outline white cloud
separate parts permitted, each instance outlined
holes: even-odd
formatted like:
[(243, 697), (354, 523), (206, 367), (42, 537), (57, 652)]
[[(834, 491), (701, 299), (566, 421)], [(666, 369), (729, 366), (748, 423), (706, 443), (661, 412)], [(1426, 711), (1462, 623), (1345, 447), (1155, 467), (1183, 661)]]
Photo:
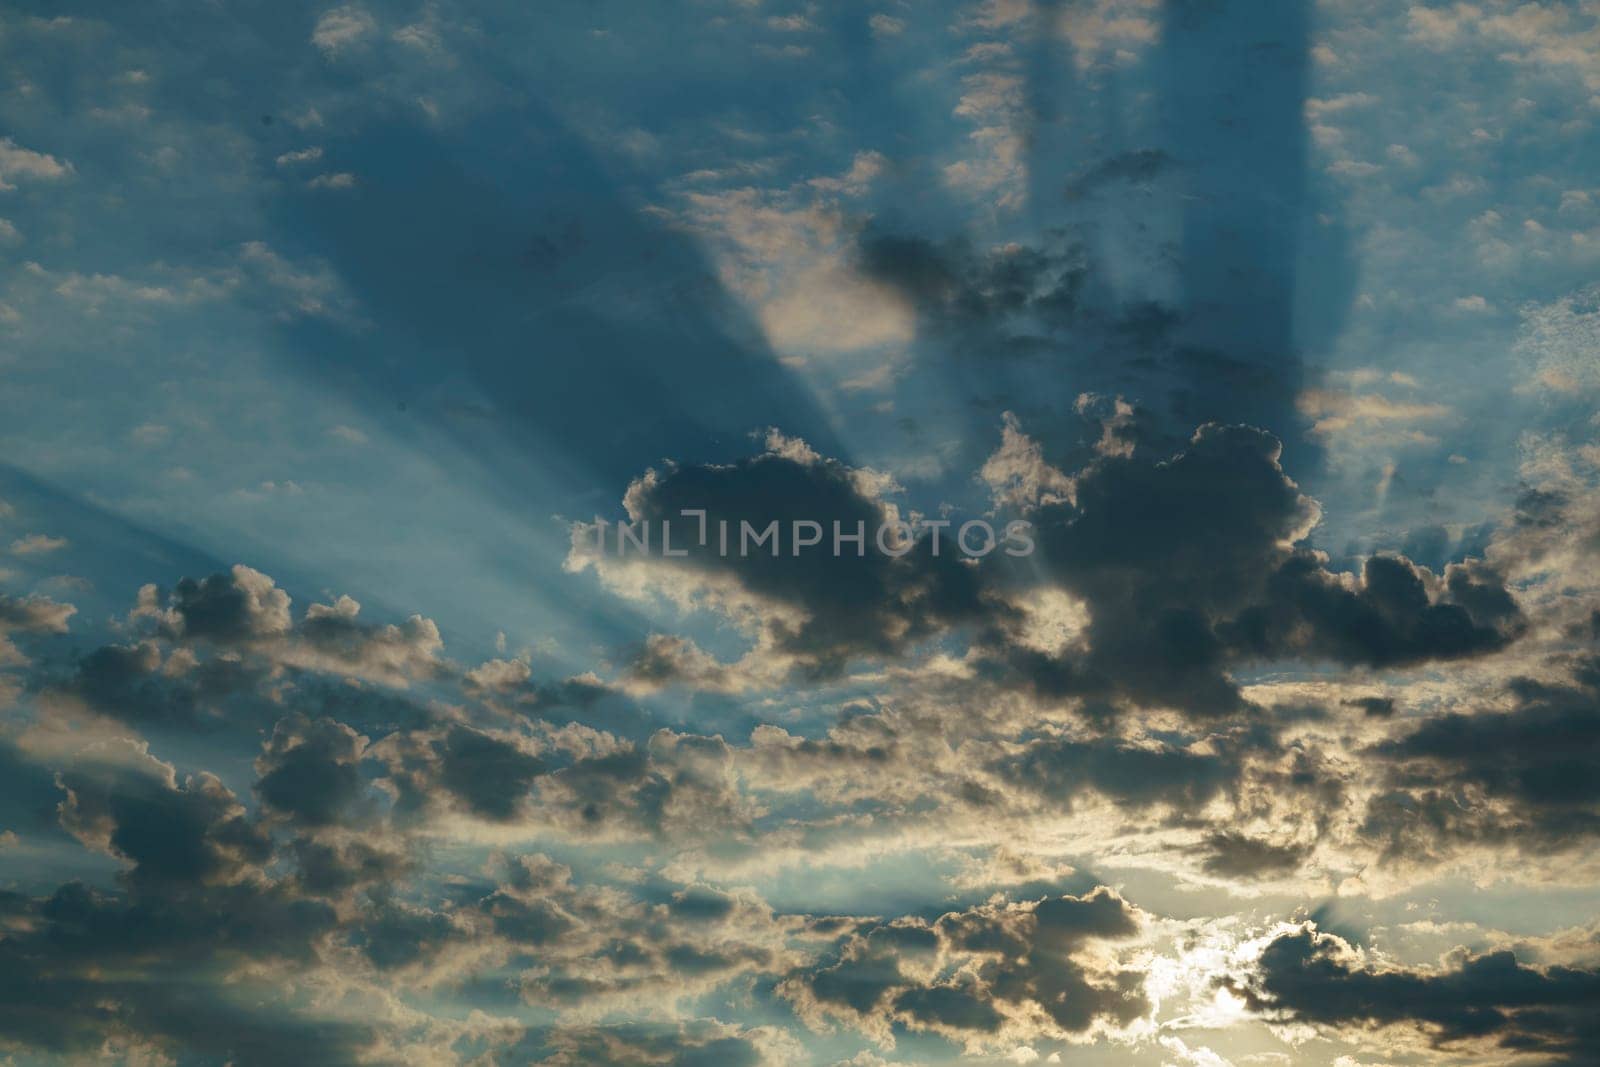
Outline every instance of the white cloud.
[(19, 146), (10, 137), (0, 138), (0, 192), (15, 189), (14, 180), (56, 180), (64, 177), (72, 172), (72, 165), (53, 156)]
[[(809, 355), (847, 352), (908, 343), (914, 331), (913, 314), (896, 292), (862, 275), (853, 264), (853, 238), (840, 212), (825, 201), (810, 202), (798, 191), (763, 192), (749, 187), (722, 192), (685, 194), (685, 217), (692, 228), (706, 236), (715, 250), (724, 282), (753, 306), (769, 342), (781, 352), (803, 358)], [(805, 185), (813, 193), (850, 193), (864, 189), (883, 164), (882, 157), (870, 152), (858, 154), (849, 171), (839, 178), (814, 179)]]
[(65, 548), (69, 545), (68, 539), (41, 534), (32, 534), (12, 541), (10, 551), (16, 556), (30, 556), (48, 554)]
[(278, 156), (275, 161), (278, 166), (283, 167), (290, 166), (301, 163), (314, 162), (321, 158), (323, 151), (320, 147), (313, 146), (299, 150), (286, 152)]
[(1090, 3), (1062, 5), (1056, 30), (1073, 45), (1075, 63), (1081, 71), (1110, 59), (1121, 61), (1131, 58), (1135, 49), (1151, 44), (1158, 36), (1158, 0), (1094, 0)]
[(356, 175), (348, 172), (339, 172), (318, 175), (307, 182), (307, 187), (314, 189), (329, 189), (342, 190), (354, 188), (357, 183)]
[(1074, 493), (1074, 484), (1071, 478), (1045, 461), (1041, 446), (1023, 432), (1016, 416), (1010, 412), (1004, 412), (1001, 447), (985, 461), (980, 473), (981, 480), (989, 486), (995, 508), (1014, 507), (1026, 509), (1072, 500)]
[(880, 12), (871, 16), (869, 20), (869, 27), (874, 36), (884, 38), (897, 36), (904, 32), (906, 25), (904, 20)]
[(351, 5), (329, 10), (320, 17), (313, 31), (311, 42), (326, 54), (334, 55), (376, 32), (377, 25), (372, 16), (361, 8)]
[(369, 439), (365, 433), (358, 429), (347, 425), (340, 424), (329, 429), (329, 435), (348, 444), (359, 445), (366, 445)]

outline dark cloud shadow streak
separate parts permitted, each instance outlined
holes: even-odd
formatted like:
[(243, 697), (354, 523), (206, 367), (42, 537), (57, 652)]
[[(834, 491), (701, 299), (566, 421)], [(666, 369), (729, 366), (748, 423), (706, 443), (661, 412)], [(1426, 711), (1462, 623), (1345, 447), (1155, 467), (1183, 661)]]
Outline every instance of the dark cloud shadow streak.
[(1183, 203), (1178, 262), (1183, 320), (1176, 333), (1179, 380), (1172, 399), (1175, 412), (1193, 423), (1213, 419), (1247, 422), (1278, 434), (1298, 459), (1313, 459), (1297, 441), (1302, 423), (1294, 401), (1306, 381), (1305, 354), (1326, 347), (1340, 328), (1354, 288), (1353, 268), (1335, 208), (1318, 195), (1309, 167), (1306, 107), (1309, 94), (1313, 6), (1302, 0), (1166, 0), (1161, 42), (1155, 59), (1163, 102), (1164, 140), (1179, 169)]
[(723, 460), (749, 451), (749, 431), (780, 424), (832, 450), (838, 446), (805, 387), (775, 360), (689, 238), (650, 218), (622, 193), (581, 137), (535, 103), (525, 103), (445, 133), (399, 117), (373, 122), (326, 145), (327, 169), (361, 175), (354, 190), (288, 190), (272, 207), (276, 227), (304, 250), (326, 258), (353, 292), (370, 326), (352, 331), (306, 318), (284, 326), (284, 350), (303, 370), (376, 410), (427, 420), (470, 445), (514, 447), (522, 456), (481, 455), (486, 466), (528, 459), (561, 484), (619, 489), (660, 458)]

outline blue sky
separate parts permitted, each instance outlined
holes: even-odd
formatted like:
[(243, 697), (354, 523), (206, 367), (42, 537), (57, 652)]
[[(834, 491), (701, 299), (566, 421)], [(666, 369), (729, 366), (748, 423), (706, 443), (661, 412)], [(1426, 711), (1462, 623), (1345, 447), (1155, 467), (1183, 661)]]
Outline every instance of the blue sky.
[[(1579, 1007), (1600, 996), (1595, 884), (1600, 750), (1600, 286), (1600, 11), (1588, 2), (1379, 3), (1375, 0), (890, 0), (884, 3), (10, 3), (0, 9), (0, 966), (0, 1052), (14, 1062), (628, 1064), (1331, 1064), (1594, 1062), (1600, 1037)], [(594, 525), (700, 506), (715, 516), (1028, 521), (1039, 535), (1031, 558), (780, 559), (620, 558), (591, 550)]]

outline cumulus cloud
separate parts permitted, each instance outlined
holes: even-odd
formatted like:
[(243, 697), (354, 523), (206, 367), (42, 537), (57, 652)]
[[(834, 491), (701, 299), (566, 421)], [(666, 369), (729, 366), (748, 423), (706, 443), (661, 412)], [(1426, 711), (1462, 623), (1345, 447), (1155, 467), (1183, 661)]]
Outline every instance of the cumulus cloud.
[(357, 6), (347, 5), (325, 11), (318, 19), (311, 36), (311, 43), (330, 56), (338, 54), (374, 34), (377, 29), (377, 23), (370, 13)]
[(1515, 678), (1508, 683), (1509, 710), (1478, 709), (1446, 712), (1374, 746), (1371, 753), (1389, 767), (1387, 789), (1371, 798), (1363, 831), (1383, 844), (1384, 854), (1398, 863), (1439, 856), (1465, 846), (1484, 843), (1534, 852), (1583, 848), (1600, 830), (1600, 660), (1588, 655), (1570, 666), (1570, 680)]
[(330, 604), (312, 603), (297, 622), (292, 617), (290, 597), (272, 578), (246, 566), (237, 564), (227, 573), (215, 574), (202, 579), (182, 578), (167, 595), (153, 584), (142, 587), (131, 619), (150, 622), (159, 636), (175, 643), (199, 642), (219, 649), (255, 652), (276, 662), (315, 669), (332, 669), (399, 687), (441, 670), (443, 643), (435, 623), (417, 614), (398, 624), (369, 624), (360, 618), (361, 604), (347, 596), (339, 596)]
[[(629, 487), (625, 500), (629, 522), (648, 522), (659, 539), (663, 522), (672, 524), (686, 557), (630, 557), (596, 548), (604, 531), (589, 523), (574, 526), (569, 570), (593, 570), (610, 589), (640, 597), (660, 595), (686, 608), (713, 608), (739, 621), (756, 640), (754, 657), (740, 667), (764, 675), (776, 669), (815, 677), (836, 673), (855, 657), (893, 653), (952, 624), (989, 613), (975, 569), (963, 563), (945, 536), (944, 552), (936, 556), (929, 538), (899, 557), (879, 550), (874, 542), (881, 527), (899, 518), (899, 510), (880, 496), (883, 480), (815, 453), (801, 442), (774, 434), (763, 454), (723, 466), (671, 466), (647, 472)], [(817, 552), (740, 547), (745, 524), (757, 535), (775, 521), (783, 538), (800, 522), (819, 524), (825, 535), (866, 533), (859, 551), (852, 543), (833, 556), (830, 540)], [(656, 640), (634, 668), (636, 676), (659, 683), (679, 672), (710, 679), (717, 668), (682, 643)], [(701, 544), (698, 517), (684, 517), (684, 511), (703, 511), (707, 539)], [(725, 556), (719, 545), (726, 529), (731, 547)]]
[(77, 610), (75, 606), (36, 596), (17, 598), (0, 593), (0, 667), (26, 665), (27, 659), (11, 640), (13, 633), (33, 634), (61, 634), (67, 632), (69, 621)]
[(1337, 935), (1307, 925), (1274, 938), (1262, 951), (1257, 972), (1242, 991), (1252, 1008), (1280, 1018), (1330, 1026), (1368, 1025), (1417, 1028), (1439, 1049), (1484, 1055), (1540, 1055), (1548, 1062), (1587, 1063), (1600, 1033), (1588, 1006), (1600, 993), (1600, 972), (1572, 967), (1534, 967), (1520, 962), (1510, 950), (1481, 955), (1459, 954), (1445, 967), (1434, 970), (1378, 965)]
[(61, 179), (72, 173), (72, 165), (52, 155), (32, 150), (19, 145), (10, 137), (0, 139), (0, 191), (9, 191), (16, 188), (15, 181), (47, 181)]
[(976, 1048), (1033, 1037), (1067, 1037), (1099, 1027), (1124, 1028), (1149, 1011), (1138, 971), (1122, 969), (1097, 949), (1104, 943), (1132, 938), (1140, 930), (1140, 914), (1111, 890), (1101, 887), (1081, 897), (1063, 896), (1022, 903), (985, 905), (943, 915), (932, 921), (909, 918), (874, 925), (846, 940), (835, 963), (791, 977), (780, 990), (811, 1025), (824, 1025), (830, 1018), (847, 1022), (891, 1048), (895, 1025), (942, 1034)]
[(1202, 714), (1237, 712), (1244, 704), (1228, 674), (1230, 665), (1262, 660), (1307, 659), (1379, 666), (1478, 656), (1503, 648), (1522, 628), (1522, 615), (1496, 569), (1480, 561), (1453, 565), (1437, 576), (1401, 557), (1375, 556), (1365, 561), (1360, 576), (1331, 572), (1325, 557), (1302, 544), (1320, 519), (1320, 508), (1282, 471), (1278, 441), (1259, 429), (1211, 424), (1198, 429), (1184, 451), (1154, 460), (1136, 452), (1099, 456), (1074, 477), (1075, 500), (1039, 510), (1034, 519), (1041, 558), (1050, 573), (1088, 609), (1087, 651), (1052, 656), (1014, 646), (997, 647), (992, 654), (1034, 687), (1061, 695), (1111, 694)]

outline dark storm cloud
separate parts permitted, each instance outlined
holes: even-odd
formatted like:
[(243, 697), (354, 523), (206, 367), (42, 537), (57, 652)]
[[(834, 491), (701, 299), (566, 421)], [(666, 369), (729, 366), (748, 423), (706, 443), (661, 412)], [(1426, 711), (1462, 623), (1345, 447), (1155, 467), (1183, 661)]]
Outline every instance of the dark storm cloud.
[[(792, 610), (767, 614), (764, 624), (776, 651), (792, 658), (801, 673), (820, 676), (836, 673), (854, 656), (892, 654), (957, 622), (981, 618), (998, 609), (984, 598), (977, 569), (965, 564), (946, 530), (938, 557), (927, 538), (899, 559), (877, 550), (873, 542), (887, 515), (884, 504), (864, 491), (858, 474), (836, 460), (817, 456), (799, 443), (775, 438), (768, 452), (726, 466), (670, 466), (634, 482), (626, 499), (631, 519), (648, 521), (658, 534), (662, 521), (672, 522), (674, 544), (690, 551), (686, 560), (658, 562), (731, 578), (749, 593)], [(777, 557), (767, 548), (752, 547), (748, 556), (739, 556), (741, 521), (760, 531), (776, 520), (784, 540)], [(824, 543), (796, 556), (789, 547), (789, 533), (798, 520), (822, 524)], [(865, 529), (864, 551), (847, 542), (838, 557), (832, 551), (834, 523), (847, 535)], [(698, 543), (698, 519), (680, 514), (685, 508), (706, 510), (707, 544)], [(730, 555), (719, 551), (720, 523), (728, 523)], [(669, 663), (655, 662), (655, 674), (672, 673)]]
[(509, 862), (505, 881), (491, 893), (477, 902), (477, 908), (488, 918), (497, 934), (518, 945), (534, 948), (561, 941), (586, 922), (574, 905), (571, 870), (540, 855), (523, 855)]
[(628, 1004), (643, 996), (685, 997), (709, 990), (741, 975), (772, 975), (789, 969), (800, 959), (785, 944), (801, 924), (778, 915), (749, 891), (720, 892), (705, 886), (685, 886), (661, 900), (656, 892), (575, 883), (570, 869), (540, 854), (505, 859), (506, 876), (492, 891), (471, 900), (463, 887), (464, 905), (456, 917), (481, 929), (486, 923), (504, 943), (521, 975), (515, 986), (527, 1003), (559, 1008), (578, 1006), (587, 1012), (604, 1003)]
[(70, 882), (44, 897), (10, 897), (13, 922), (0, 942), (0, 1040), (76, 1060), (106, 1049), (173, 1051), (260, 1066), (298, 1059), (335, 1064), (356, 1063), (376, 1035), (369, 1025), (311, 1019), (269, 997), (238, 996), (227, 980), (237, 965), (307, 964), (316, 958), (317, 943), (337, 926), (333, 911), (268, 881), (271, 841), (222, 783), (203, 773), (179, 782), (152, 761), (122, 765), (86, 765), (61, 773), (61, 823), (87, 845), (108, 851), (128, 863), (119, 892), (107, 893)]
[(369, 887), (379, 891), (402, 881), (420, 866), (419, 858), (411, 851), (394, 843), (362, 837), (343, 839), (299, 837), (292, 844), (301, 889), (312, 896), (339, 896), (351, 891)]
[(1442, 971), (1374, 968), (1362, 962), (1341, 938), (1307, 928), (1278, 937), (1263, 951), (1255, 977), (1241, 989), (1252, 1008), (1281, 1018), (1333, 1026), (1414, 1026), (1422, 1029), (1437, 1047), (1456, 1048), (1463, 1042), (1484, 1043), (1506, 1054), (1536, 1054), (1555, 1062), (1581, 1064), (1599, 1063), (1600, 1023), (1592, 1008), (1600, 999), (1600, 971), (1558, 966), (1539, 968), (1519, 962), (1510, 950), (1458, 958)]
[(271, 854), (271, 840), (248, 816), (236, 797), (214, 776), (203, 772), (178, 783), (156, 766), (62, 771), (58, 779), (67, 795), (61, 805), (61, 824), (89, 846), (102, 848), (133, 864), (126, 876), (133, 884), (223, 884), (239, 881), (254, 872)]
[(348, 817), (350, 810), (362, 796), (364, 787), (359, 765), (367, 740), (344, 724), (328, 719), (308, 720), (305, 716), (296, 714), (281, 719), (254, 766), (257, 773), (256, 792), (267, 807), (309, 826), (324, 826)]
[[(1321, 512), (1280, 466), (1281, 445), (1270, 433), (1249, 427), (1206, 424), (1176, 454), (1150, 448), (1137, 409), (1122, 404), (1101, 420), (1091, 460), (1074, 476), (1052, 472), (1062, 490), (1027, 513), (1035, 529), (1037, 571), (1028, 573), (997, 557), (973, 568), (949, 553), (933, 558), (927, 536), (902, 560), (877, 552), (726, 555), (716, 549), (718, 522), (727, 521), (735, 545), (741, 519), (759, 526), (805, 519), (875, 530), (886, 507), (863, 490), (860, 473), (777, 436), (763, 455), (728, 466), (671, 466), (635, 481), (626, 498), (632, 519), (674, 523), (688, 559), (649, 561), (658, 576), (725, 576), (756, 599), (784, 609), (761, 613), (762, 648), (812, 676), (836, 673), (854, 657), (899, 655), (913, 642), (965, 624), (974, 626), (983, 672), (1054, 698), (1116, 699), (1203, 715), (1227, 715), (1247, 708), (1229, 671), (1255, 662), (1327, 661), (1379, 669), (1478, 656), (1499, 650), (1523, 630), (1523, 618), (1500, 573), (1479, 559), (1450, 564), (1440, 576), (1395, 555), (1370, 557), (1356, 576), (1329, 570), (1327, 559), (1304, 544)], [(1058, 654), (1042, 652), (1015, 640), (1022, 615), (1007, 597), (1040, 577), (1073, 593), (1089, 610), (1084, 642)], [(634, 660), (631, 678), (653, 686), (676, 681), (709, 689), (732, 687), (739, 680), (684, 639), (657, 635)], [(682, 511), (708, 510), (708, 545), (697, 545), (698, 523)], [(621, 564), (593, 559), (576, 539), (573, 559), (603, 567)]]
[(58, 691), (81, 699), (90, 709), (138, 727), (162, 727), (209, 731), (224, 729), (246, 720), (253, 725), (276, 714), (264, 692), (270, 680), (271, 668), (232, 657), (209, 657), (180, 669), (165, 669), (161, 648), (154, 640), (132, 645), (104, 645), (80, 658), (72, 675), (61, 684)]
[(439, 748), (441, 784), (475, 813), (491, 819), (506, 820), (517, 814), (532, 782), (545, 768), (544, 761), (516, 744), (458, 724), (448, 729)]
[(385, 971), (428, 964), (449, 946), (470, 941), (472, 933), (449, 914), (424, 907), (386, 899), (374, 903), (363, 911), (349, 938), (377, 968)]
[(1198, 752), (1166, 743), (1156, 746), (1131, 744), (1112, 737), (1089, 740), (1043, 739), (1027, 743), (1016, 756), (997, 764), (994, 769), (1004, 780), (1064, 805), (1087, 791), (1094, 791), (1130, 808), (1161, 803), (1192, 810), (1234, 786), (1242, 772), (1242, 755), (1231, 745), (1224, 744), (1221, 751)]
[(1054, 660), (1025, 650), (1003, 649), (997, 655), (1042, 692), (1058, 695), (1112, 694), (1204, 715), (1241, 711), (1245, 704), (1227, 672), (1230, 666), (1252, 661), (1306, 658), (1381, 668), (1472, 656), (1499, 650), (1521, 630), (1522, 616), (1499, 575), (1478, 560), (1449, 566), (1441, 580), (1401, 557), (1371, 557), (1358, 579), (1330, 572), (1323, 558), (1300, 544), (1317, 520), (1318, 508), (1282, 470), (1278, 440), (1258, 428), (1202, 425), (1183, 452), (1156, 461), (1138, 452), (1100, 456), (1075, 478), (1075, 501), (1041, 508), (1034, 515), (1041, 558), (1051, 574), (1086, 602), (1090, 616), (1087, 654)]
[(1084, 1033), (1098, 1022), (1122, 1027), (1145, 1015), (1150, 1006), (1143, 993), (1143, 975), (1102, 963), (1091, 965), (1077, 955), (1088, 944), (1129, 939), (1140, 931), (1139, 913), (1109, 888), (1101, 887), (1081, 897), (1063, 896), (1016, 904), (987, 904), (944, 915), (930, 923), (919, 919), (898, 919), (850, 936), (836, 961), (790, 978), (780, 989), (813, 1026), (830, 1019), (849, 1021), (870, 1032), (881, 1032), (894, 1023), (959, 1039), (994, 1033), (1004, 1025), (1025, 1026), (1036, 1012), (1048, 1018), (1045, 1037)]
[(1544, 851), (1564, 849), (1600, 835), (1600, 658), (1590, 657), (1572, 663), (1569, 683), (1515, 679), (1506, 686), (1514, 707), (1508, 711), (1452, 712), (1430, 718), (1417, 728), (1373, 747), (1370, 753), (1388, 766), (1387, 790), (1371, 800), (1363, 829), (1392, 855), (1431, 855), (1454, 844), (1479, 842), (1509, 844)]
[(398, 808), (403, 813), (420, 814), (441, 805), (456, 806), (479, 817), (503, 822), (527, 815), (531, 786), (548, 767), (530, 739), (508, 734), (494, 734), (459, 722), (427, 731), (398, 732), (385, 739), (378, 754), (388, 763), (390, 779), (398, 789)]
[(350, 602), (341, 599), (333, 609), (314, 604), (300, 624), (290, 622), (288, 597), (266, 576), (243, 566), (227, 573), (199, 582), (181, 581), (172, 597), (163, 599), (154, 586), (143, 587), (130, 621), (136, 640), (102, 645), (68, 659), (65, 665), (48, 664), (35, 671), (29, 683), (51, 702), (83, 707), (136, 729), (151, 740), (192, 742), (197, 736), (239, 758), (254, 757), (261, 736), (282, 719), (286, 701), (308, 718), (332, 720), (378, 736), (397, 729), (418, 730), (437, 721), (426, 705), (408, 698), (401, 689), (412, 677), (437, 675), (442, 671), (437, 633), (430, 622), (414, 617), (402, 626), (359, 623)]
[(665, 839), (740, 831), (750, 819), (735, 779), (735, 750), (721, 738), (659, 730), (640, 745), (600, 736), (603, 745), (575, 752), (526, 736), (456, 724), (425, 731), (393, 734), (372, 747), (372, 755), (383, 762), (396, 793), (396, 814), (405, 822), (453, 809), (491, 822), (518, 822), (582, 834), (604, 833)]
[(1199, 851), (1203, 857), (1202, 868), (1208, 873), (1231, 878), (1249, 879), (1294, 872), (1311, 852), (1310, 846), (1296, 843), (1280, 844), (1231, 831), (1217, 831), (1207, 835)]
[(466, 673), (465, 680), (471, 689), (489, 703), (514, 709), (518, 712), (558, 726), (575, 722), (641, 741), (661, 725), (658, 713), (613, 685), (589, 674), (554, 680), (534, 679), (525, 664), (502, 660), (492, 660)]

